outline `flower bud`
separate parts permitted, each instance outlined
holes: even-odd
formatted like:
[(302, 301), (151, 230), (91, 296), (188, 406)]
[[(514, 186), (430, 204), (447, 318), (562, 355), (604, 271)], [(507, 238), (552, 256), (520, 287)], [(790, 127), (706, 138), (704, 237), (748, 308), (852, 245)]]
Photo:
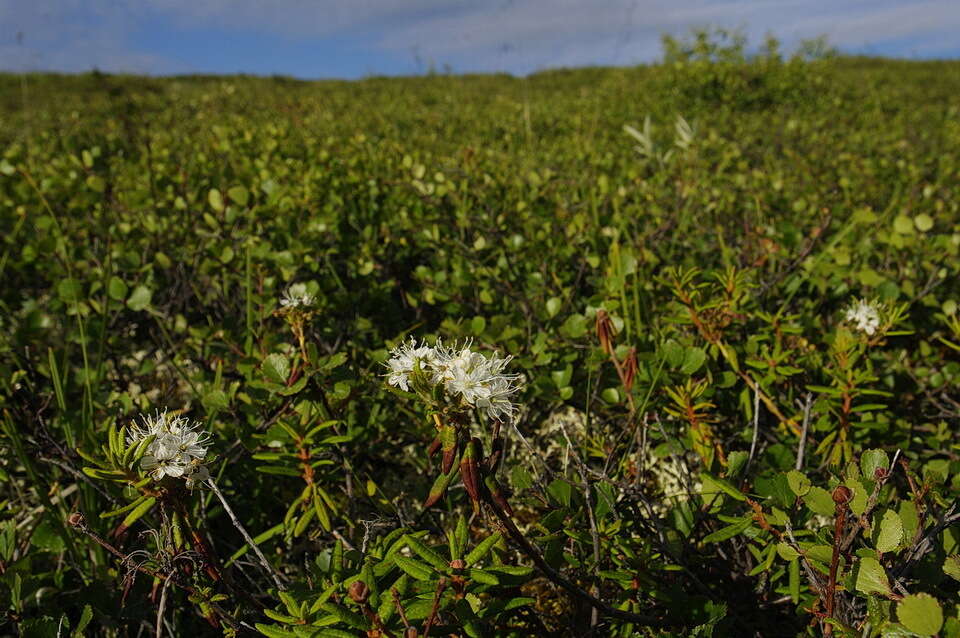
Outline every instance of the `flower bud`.
[(355, 602), (359, 604), (365, 604), (368, 598), (370, 591), (368, 586), (362, 581), (358, 580), (351, 584), (348, 590), (349, 597)]

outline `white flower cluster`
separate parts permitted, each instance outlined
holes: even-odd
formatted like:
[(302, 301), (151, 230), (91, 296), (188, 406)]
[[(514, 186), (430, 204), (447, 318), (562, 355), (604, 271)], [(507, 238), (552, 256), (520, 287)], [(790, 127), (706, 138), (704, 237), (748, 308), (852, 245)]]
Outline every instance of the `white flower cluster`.
[(880, 324), (880, 318), (878, 310), (874, 305), (864, 299), (861, 299), (854, 302), (846, 311), (845, 320), (854, 324), (855, 329), (869, 336), (874, 335), (879, 328)]
[(157, 411), (154, 416), (141, 416), (142, 424), (133, 426), (127, 438), (129, 444), (136, 444), (149, 437), (153, 436), (141, 461), (141, 468), (148, 471), (152, 478), (159, 481), (166, 476), (186, 479), (187, 487), (192, 488), (195, 483), (206, 481), (211, 476), (202, 461), (206, 455), (209, 442), (208, 434), (197, 431), (200, 423), (192, 423), (184, 417), (169, 417), (166, 412)]
[(389, 384), (409, 392), (410, 376), (418, 364), (433, 385), (442, 385), (448, 397), (461, 399), (467, 404), (485, 412), (491, 418), (512, 417), (518, 407), (509, 398), (520, 389), (519, 374), (504, 374), (503, 370), (512, 357), (501, 358), (496, 352), (489, 358), (478, 352), (471, 351), (470, 341), (461, 346), (444, 347), (439, 339), (436, 346), (419, 345), (412, 339), (391, 351), (391, 359), (387, 361)]
[(308, 308), (314, 305), (315, 299), (314, 295), (308, 293), (306, 284), (302, 283), (295, 283), (287, 287), (280, 299), (281, 308), (287, 309)]

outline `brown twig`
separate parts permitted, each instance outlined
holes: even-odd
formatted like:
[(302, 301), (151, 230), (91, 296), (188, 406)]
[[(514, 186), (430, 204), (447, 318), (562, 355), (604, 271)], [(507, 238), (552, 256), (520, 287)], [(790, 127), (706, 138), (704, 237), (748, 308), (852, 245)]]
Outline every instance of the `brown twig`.
[(137, 571), (163, 582), (168, 581), (190, 595), (201, 599), (229, 625), (237, 631), (241, 625), (237, 619), (223, 609), (216, 603), (210, 600), (198, 590), (188, 584), (179, 582), (173, 578), (174, 573), (168, 574), (153, 570), (139, 563), (135, 564), (130, 561), (127, 556), (87, 527), (83, 514), (75, 513), (68, 518), (68, 524), (78, 531), (84, 534), (117, 558), (124, 564), (128, 565)]
[(430, 630), (437, 617), (440, 601), (443, 593), (447, 585), (447, 578), (441, 577), (438, 582), (431, 611), (425, 622), (422, 636), (424, 638), (428, 638)]
[[(838, 485), (833, 492), (833, 499), (835, 503), (835, 522), (833, 548), (828, 581), (826, 589), (823, 595), (824, 601), (825, 616), (828, 620), (833, 617), (837, 582), (837, 573), (848, 504), (853, 496), (852, 491), (844, 485)], [(825, 621), (823, 629), (824, 636), (831, 636), (833, 632), (833, 625)]]
[(500, 505), (487, 492), (483, 491), (483, 500), (491, 509), (497, 517), (511, 539), (547, 578), (564, 589), (574, 597), (598, 610), (602, 615), (648, 627), (663, 628), (678, 626), (683, 623), (671, 622), (664, 619), (648, 615), (634, 613), (614, 608), (588, 593), (567, 579), (558, 571), (549, 565), (540, 553), (516, 526)]

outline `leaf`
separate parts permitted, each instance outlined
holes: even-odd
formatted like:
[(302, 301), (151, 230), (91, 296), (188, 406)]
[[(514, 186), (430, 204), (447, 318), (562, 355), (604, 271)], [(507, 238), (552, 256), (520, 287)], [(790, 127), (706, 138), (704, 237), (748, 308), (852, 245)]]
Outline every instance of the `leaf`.
[(903, 539), (903, 526), (899, 516), (895, 511), (889, 509), (884, 512), (881, 520), (876, 538), (875, 545), (876, 550), (881, 553), (885, 553), (893, 551), (899, 546)]
[(42, 551), (48, 551), (54, 553), (61, 553), (65, 548), (65, 544), (57, 528), (50, 524), (48, 520), (44, 520), (36, 528), (30, 538), (30, 542), (33, 547)]
[(864, 478), (871, 480), (875, 478), (875, 472), (877, 468), (889, 469), (890, 463), (887, 453), (879, 449), (872, 449), (864, 451), (861, 455), (860, 462)]
[(114, 276), (108, 282), (107, 291), (110, 298), (116, 301), (123, 301), (127, 296), (129, 289), (126, 283), (120, 278), (120, 277)]
[(662, 347), (663, 353), (667, 363), (673, 368), (676, 368), (682, 365), (685, 355), (685, 351), (683, 347), (674, 340), (671, 339), (665, 342)]
[(218, 189), (214, 188), (208, 192), (208, 202), (213, 209), (218, 212), (222, 212), (224, 209), (224, 201), (221, 193)]
[(942, 568), (944, 573), (950, 576), (956, 580), (960, 581), (960, 555), (953, 554), (947, 557), (945, 560)]
[(794, 470), (787, 473), (787, 477), (788, 483), (791, 489), (797, 496), (802, 497), (806, 495), (810, 490), (812, 485), (810, 480), (804, 473)]
[[(261, 623), (255, 623), (256, 629), (269, 638), (298, 638), (296, 633), (281, 628), (274, 625), (268, 625)], [(268, 609), (263, 612), (268, 615), (267, 613)]]
[(243, 185), (237, 185), (228, 189), (227, 193), (230, 200), (241, 207), (246, 207), (249, 199), (249, 192)]
[(746, 463), (749, 458), (749, 453), (744, 451), (733, 451), (728, 454), (727, 461), (727, 477), (730, 478), (738, 476), (741, 470), (745, 467)]
[(738, 535), (751, 526), (752, 520), (749, 516), (743, 519), (743, 520), (720, 529), (704, 537), (703, 543), (713, 543), (725, 541)]
[(561, 505), (565, 507), (569, 507), (571, 502), (573, 488), (570, 483), (562, 479), (556, 479), (547, 486), (547, 493), (551, 496)]
[(152, 293), (151, 289), (143, 285), (138, 285), (132, 292), (126, 303), (131, 310), (138, 311), (144, 310), (146, 308), (150, 305), (152, 298)]
[(814, 486), (810, 488), (803, 497), (804, 504), (812, 510), (814, 514), (818, 514), (821, 516), (832, 516), (836, 507), (832, 497), (829, 492), (821, 487)]
[(436, 569), (442, 571), (446, 570), (449, 566), (449, 562), (442, 557), (435, 551), (428, 547), (415, 537), (409, 534), (405, 536), (405, 541), (410, 548), (424, 560), (431, 564)]
[(925, 593), (919, 593), (906, 596), (897, 605), (897, 618), (906, 628), (922, 636), (930, 636), (939, 632), (943, 624), (943, 613), (940, 603), (932, 596)]
[(72, 637), (77, 638), (82, 638), (84, 630), (93, 618), (93, 612), (90, 605), (86, 604), (83, 609), (79, 620), (76, 627), (71, 634)]
[(914, 224), (919, 231), (926, 232), (932, 229), (934, 225), (934, 220), (929, 215), (922, 213), (913, 218)]
[(477, 569), (468, 569), (468, 575), (470, 579), (481, 584), (495, 586), (500, 584), (499, 579), (493, 574)]
[(703, 477), (701, 493), (705, 495), (716, 494), (718, 490), (710, 489), (715, 487), (726, 494), (739, 501), (746, 501), (746, 496), (731, 483), (727, 481), (703, 472)]
[(204, 395), (202, 398), (202, 404), (208, 413), (217, 410), (226, 410), (229, 406), (229, 399), (223, 390), (212, 390)]
[(706, 360), (706, 355), (705, 351), (697, 347), (686, 348), (683, 362), (681, 368), (681, 372), (688, 375), (692, 375), (699, 370)]
[(417, 580), (424, 581), (429, 581), (434, 579), (434, 572), (428, 566), (413, 559), (398, 555), (394, 557), (395, 563), (399, 568), (412, 577)]
[(486, 538), (470, 551), (464, 559), (465, 563), (469, 566), (475, 564), (484, 558), (502, 537), (500, 533), (496, 532)]
[(127, 515), (127, 516), (122, 522), (121, 527), (126, 528), (130, 526), (140, 518), (149, 512), (150, 509), (152, 508), (156, 501), (156, 497), (148, 497), (148, 498)]
[(284, 355), (277, 353), (273, 353), (264, 358), (261, 368), (264, 374), (270, 381), (280, 384), (285, 385), (290, 373), (290, 365), (287, 359)]
[(130, 503), (117, 509), (100, 513), (99, 518), (111, 518), (127, 512), (139, 506), (147, 497), (142, 495)]
[(549, 317), (552, 318), (558, 313), (561, 307), (562, 303), (561, 299), (557, 297), (552, 297), (548, 299), (545, 305), (546, 310)]
[(58, 283), (57, 288), (58, 297), (63, 301), (67, 303), (74, 303), (81, 300), (83, 293), (83, 288), (81, 283), (77, 280), (73, 278), (65, 278)]
[(860, 559), (857, 569), (855, 584), (855, 588), (859, 591), (866, 594), (880, 594), (885, 596), (891, 593), (889, 582), (884, 569), (877, 559), (870, 557), (865, 557)]
[(855, 515), (860, 516), (865, 512), (868, 499), (868, 492), (862, 482), (858, 480), (848, 478), (843, 484), (852, 490), (852, 498), (849, 503), (849, 508)]
[(777, 543), (777, 552), (779, 556), (785, 560), (790, 561), (795, 560), (800, 554), (795, 550), (788, 544), (784, 542)]

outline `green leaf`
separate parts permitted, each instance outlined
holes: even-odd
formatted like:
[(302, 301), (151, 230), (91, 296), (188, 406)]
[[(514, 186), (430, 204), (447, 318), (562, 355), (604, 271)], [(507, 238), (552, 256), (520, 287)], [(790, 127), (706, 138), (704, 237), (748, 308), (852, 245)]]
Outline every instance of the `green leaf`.
[(691, 375), (699, 370), (706, 360), (706, 355), (705, 351), (697, 347), (691, 347), (686, 349), (681, 369), (684, 374)]
[(779, 542), (777, 545), (777, 552), (779, 556), (785, 560), (790, 561), (795, 560), (799, 556), (798, 552), (785, 542)]
[(86, 604), (83, 609), (79, 620), (76, 627), (70, 635), (74, 638), (82, 638), (84, 630), (93, 618), (93, 612), (90, 605)]
[(202, 403), (207, 412), (211, 412), (215, 410), (226, 410), (229, 406), (229, 399), (226, 393), (222, 390), (212, 390), (204, 395), (202, 398)]
[(227, 193), (230, 200), (241, 207), (246, 207), (249, 199), (249, 192), (243, 185), (237, 185), (228, 189)]
[(425, 581), (430, 581), (434, 579), (434, 572), (428, 566), (413, 559), (397, 555), (394, 558), (395, 563), (398, 567), (416, 580)]
[(449, 562), (432, 549), (428, 547), (415, 537), (409, 534), (405, 536), (405, 541), (410, 548), (424, 560), (431, 564), (436, 569), (442, 571), (446, 570), (449, 566)]
[(855, 584), (856, 589), (861, 592), (867, 594), (880, 594), (885, 596), (891, 593), (889, 581), (885, 571), (881, 564), (875, 558), (869, 557), (865, 557), (860, 559), (857, 569)]
[(157, 499), (154, 497), (149, 497), (142, 502), (139, 506), (129, 513), (122, 523), (122, 527), (126, 528), (130, 526), (140, 518), (148, 513), (155, 503)]
[(502, 537), (500, 533), (496, 532), (486, 538), (470, 551), (464, 559), (465, 563), (469, 566), (474, 565), (486, 556)]
[(868, 500), (868, 494), (867, 490), (861, 481), (848, 478), (843, 484), (852, 490), (852, 498), (849, 504), (849, 508), (855, 515), (860, 516), (865, 512)]
[(129, 289), (127, 285), (120, 277), (112, 276), (109, 281), (107, 288), (107, 291), (110, 298), (116, 301), (123, 301), (127, 296)]
[(285, 385), (290, 373), (290, 365), (287, 359), (284, 355), (278, 353), (274, 353), (265, 357), (261, 367), (266, 377), (271, 381), (278, 384)]
[(787, 473), (787, 477), (788, 483), (791, 489), (797, 496), (802, 497), (806, 495), (810, 491), (812, 484), (809, 478), (801, 472), (794, 470)]
[(224, 209), (224, 203), (222, 195), (218, 189), (214, 188), (208, 192), (208, 202), (213, 209), (218, 212), (222, 212)]
[(676, 368), (682, 365), (685, 355), (685, 349), (678, 343), (672, 339), (665, 342), (662, 347), (663, 353), (667, 363), (671, 368)]
[(930, 636), (939, 632), (943, 624), (943, 612), (940, 604), (934, 597), (925, 593), (919, 593), (906, 596), (897, 604), (897, 618), (906, 628), (922, 636)]
[(731, 483), (727, 480), (716, 477), (703, 472), (702, 479), (703, 477), (701, 493), (705, 495), (716, 494), (718, 490), (723, 492), (738, 501), (746, 501), (746, 496)]
[(58, 529), (47, 520), (43, 520), (36, 528), (30, 538), (30, 544), (35, 548), (42, 551), (48, 551), (54, 553), (59, 553), (65, 550), (65, 544)]
[(131, 310), (138, 311), (144, 310), (151, 303), (152, 297), (152, 293), (151, 289), (143, 285), (138, 285), (132, 292), (127, 300), (127, 305)]
[(67, 278), (60, 281), (57, 287), (58, 298), (67, 303), (74, 303), (82, 300), (83, 292), (83, 286), (78, 280), (71, 278)]
[(704, 537), (703, 543), (713, 543), (725, 541), (738, 535), (751, 526), (752, 520), (749, 516), (740, 521), (722, 528)]
[(499, 579), (493, 574), (477, 569), (468, 569), (468, 575), (470, 579), (481, 584), (495, 586), (500, 584)]
[(890, 463), (887, 453), (879, 449), (871, 449), (864, 451), (861, 455), (860, 462), (864, 478), (870, 480), (874, 479), (876, 469), (880, 468), (889, 469)]
[(960, 555), (953, 554), (947, 557), (945, 560), (942, 568), (944, 573), (956, 580), (960, 581)]
[(557, 297), (552, 297), (548, 299), (545, 305), (546, 310), (549, 317), (552, 318), (558, 313), (561, 307), (562, 303), (561, 299)]
[(934, 225), (934, 220), (929, 215), (922, 213), (914, 217), (913, 222), (917, 229), (922, 232), (926, 232), (932, 229)]
[(904, 234), (911, 234), (914, 232), (913, 228), (914, 226), (912, 220), (908, 217), (904, 215), (899, 215), (894, 220), (894, 229), (897, 233)]
[(141, 504), (147, 497), (141, 495), (134, 501), (124, 506), (113, 510), (99, 513), (99, 517), (104, 519), (118, 516), (135, 508)]
[[(268, 625), (261, 623), (255, 623), (256, 629), (269, 638), (298, 638), (294, 632), (283, 629), (274, 625)], [(265, 614), (269, 615), (266, 609)]]
[(893, 551), (899, 546), (903, 539), (903, 526), (899, 516), (895, 511), (888, 509), (883, 514), (879, 527), (879, 531), (876, 535), (875, 546), (876, 550), (881, 553), (885, 553)]
[(744, 451), (733, 451), (728, 454), (727, 461), (727, 476), (730, 478), (738, 476), (741, 470), (745, 467), (746, 463), (749, 458), (749, 453)]
[(570, 483), (562, 479), (556, 479), (547, 486), (547, 493), (556, 501), (561, 505), (565, 507), (569, 507), (571, 502), (573, 489)]

